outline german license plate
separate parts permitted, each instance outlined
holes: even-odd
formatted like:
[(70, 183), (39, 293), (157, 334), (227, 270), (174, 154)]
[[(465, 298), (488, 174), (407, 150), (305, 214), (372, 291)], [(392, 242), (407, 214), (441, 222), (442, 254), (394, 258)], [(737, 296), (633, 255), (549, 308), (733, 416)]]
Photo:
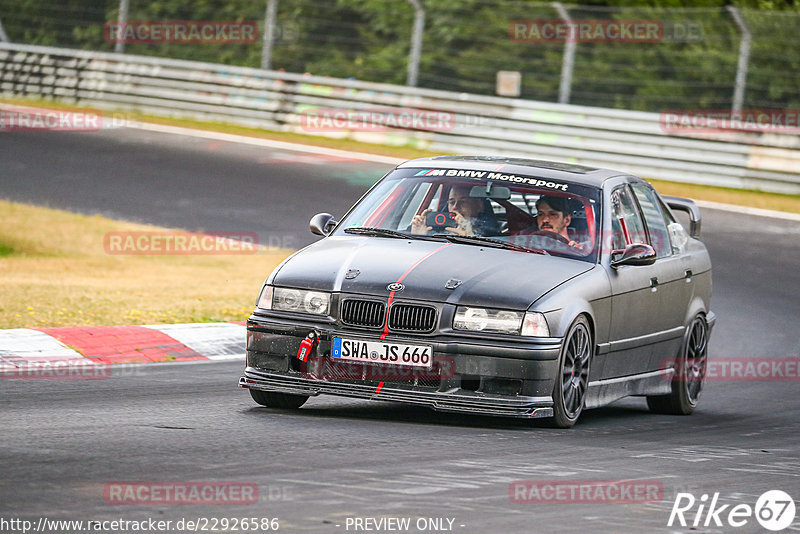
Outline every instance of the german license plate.
[(339, 359), (375, 363), (382, 363), (405, 366), (431, 368), (433, 351), (431, 346), (425, 345), (411, 345), (334, 337), (332, 343), (331, 357)]

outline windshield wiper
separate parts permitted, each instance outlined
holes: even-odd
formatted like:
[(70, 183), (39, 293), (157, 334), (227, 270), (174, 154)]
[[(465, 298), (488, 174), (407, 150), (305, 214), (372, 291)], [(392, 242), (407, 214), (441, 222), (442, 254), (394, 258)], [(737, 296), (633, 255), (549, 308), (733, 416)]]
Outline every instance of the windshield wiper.
[(354, 234), (376, 236), (389, 237), (405, 239), (413, 239), (434, 240), (439, 241), (439, 239), (433, 239), (432, 236), (413, 234), (409, 234), (388, 229), (375, 227), (369, 227), (356, 226), (343, 229), (345, 233)]
[(464, 236), (456, 234), (448, 234), (438, 233), (431, 236), (447, 239), (452, 242), (467, 244), (484, 245), (491, 246), (495, 248), (500, 248), (546, 255), (550, 255), (547, 251), (542, 249), (524, 246), (493, 238), (477, 236)]

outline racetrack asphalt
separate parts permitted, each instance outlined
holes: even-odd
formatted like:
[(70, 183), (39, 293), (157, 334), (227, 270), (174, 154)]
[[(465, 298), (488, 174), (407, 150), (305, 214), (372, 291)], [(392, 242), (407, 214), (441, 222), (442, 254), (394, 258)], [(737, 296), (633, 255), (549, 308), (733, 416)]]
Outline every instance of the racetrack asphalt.
[(214, 140), (126, 129), (94, 134), (32, 133), (24, 132), (3, 135), (0, 145), (0, 159), (3, 163), (0, 197), (84, 213), (186, 229), (235, 233), (257, 232), (261, 245), (297, 249), (312, 242), (317, 238), (308, 232), (308, 222), (313, 214), (324, 211), (340, 216), (370, 186), (392, 167), (385, 164), (347, 160), (324, 155), (263, 148)]
[[(764, 530), (752, 516), (743, 527), (704, 525), (705, 516), (692, 528), (696, 506), (685, 516), (690, 525), (666, 527), (677, 492), (689, 492), (697, 498), (719, 492), (718, 505), (754, 504), (765, 490), (780, 489), (800, 500), (800, 398), (797, 380), (709, 381), (696, 413), (689, 418), (649, 414), (642, 399), (628, 399), (585, 414), (573, 430), (554, 430), (508, 420), (445, 414), (414, 407), (334, 398), (315, 398), (293, 414), (259, 407), (235, 385), (242, 368), (238, 361), (122, 367), (106, 379), (79, 381), (0, 381), (0, 518), (119, 519), (223, 517), (278, 517), (283, 532), (354, 532), (352, 518), (411, 517), (413, 533), (417, 517), (451, 518), (456, 532), (759, 532)], [(2, 198), (192, 230), (257, 232), (263, 241), (295, 249), (315, 239), (307, 230), (308, 219), (320, 210), (340, 215), (390, 166), (164, 134), (124, 129), (95, 134), (17, 133), (0, 137)], [(800, 357), (800, 223), (712, 210), (704, 210), (703, 237), (715, 262), (712, 307), (719, 317), (709, 349), (712, 361), (740, 358), (775, 360)], [(648, 504), (517, 504), (509, 501), (509, 484), (518, 480), (623, 480), (655, 481), (665, 488), (662, 501)], [(105, 485), (126, 481), (238, 481), (258, 484), (259, 502), (251, 505), (108, 504), (102, 496)]]

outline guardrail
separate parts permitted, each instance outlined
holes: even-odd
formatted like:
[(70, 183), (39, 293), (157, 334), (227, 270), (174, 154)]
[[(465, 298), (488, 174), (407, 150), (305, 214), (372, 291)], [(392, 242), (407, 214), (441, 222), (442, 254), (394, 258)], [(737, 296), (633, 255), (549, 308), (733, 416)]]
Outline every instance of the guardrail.
[[(800, 194), (800, 135), (732, 130), (703, 133), (703, 137), (673, 134), (664, 129), (660, 114), (530, 101), (287, 73), (180, 60), (0, 43), (0, 95), (7, 97), (33, 97), (104, 109), (133, 110), (155, 115), (217, 121), (262, 128), (330, 136), (391, 145), (407, 145), (442, 153), (505, 154), (615, 168), (650, 178), (794, 194)], [(378, 113), (358, 115), (364, 122), (359, 128), (348, 122), (344, 127), (310, 128), (309, 117), (325, 113), (324, 108)], [(412, 114), (442, 114), (438, 124), (412, 123), (410, 128), (386, 126), (385, 112), (401, 114), (403, 110), (414, 110)]]

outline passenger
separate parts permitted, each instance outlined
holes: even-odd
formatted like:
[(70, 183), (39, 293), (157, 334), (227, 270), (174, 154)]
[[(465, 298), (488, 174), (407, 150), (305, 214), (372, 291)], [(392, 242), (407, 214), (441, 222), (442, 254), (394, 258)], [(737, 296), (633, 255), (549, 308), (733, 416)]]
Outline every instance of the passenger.
[[(448, 210), (455, 213), (455, 219), (459, 226), (444, 228), (452, 233), (462, 235), (474, 235), (479, 236), (496, 235), (500, 233), (500, 228), (489, 203), (484, 199), (469, 196), (471, 186), (453, 186), (450, 191), (448, 199)], [(411, 222), (411, 233), (416, 234), (426, 234), (432, 232), (432, 227), (426, 225), (426, 215), (432, 209), (426, 209), (421, 213), (414, 216)]]

